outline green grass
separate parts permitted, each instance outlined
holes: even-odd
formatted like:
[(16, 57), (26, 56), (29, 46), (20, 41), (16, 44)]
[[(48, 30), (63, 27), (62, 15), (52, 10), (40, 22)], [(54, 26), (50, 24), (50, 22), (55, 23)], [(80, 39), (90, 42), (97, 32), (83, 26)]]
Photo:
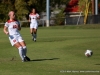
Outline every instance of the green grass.
[[(31, 34), (30, 36), (29, 28), (22, 28), (22, 29), (21, 33), (24, 40), (26, 41), (28, 50), (27, 56), (28, 55), (31, 59), (33, 61), (29, 62), (24, 62), (26, 63), (21, 62), (17, 49), (11, 46), (9, 42), (8, 37), (3, 33), (3, 29), (1, 27), (0, 32), (0, 75), (100, 75), (98, 72), (99, 70), (100, 72), (100, 28), (99, 28), (95, 26), (90, 27), (90, 26), (63, 26), (59, 27), (55, 27), (43, 28), (42, 27), (38, 29), (38, 35), (37, 42), (33, 42), (31, 39)], [(93, 56), (88, 58), (88, 57), (85, 56), (84, 53), (87, 49), (89, 49), (93, 50)], [(14, 60), (11, 59), (14, 58)]]

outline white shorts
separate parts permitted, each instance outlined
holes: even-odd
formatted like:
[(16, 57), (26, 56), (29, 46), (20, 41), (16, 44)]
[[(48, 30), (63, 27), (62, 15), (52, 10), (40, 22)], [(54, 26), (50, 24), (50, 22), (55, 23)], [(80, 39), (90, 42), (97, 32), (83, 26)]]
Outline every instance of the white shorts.
[(16, 43), (24, 41), (20, 35), (11, 35), (15, 38), (12, 39), (9, 37), (10, 42), (13, 47)]
[(31, 28), (37, 29), (38, 27), (38, 23), (31, 23), (30, 25), (30, 29)]

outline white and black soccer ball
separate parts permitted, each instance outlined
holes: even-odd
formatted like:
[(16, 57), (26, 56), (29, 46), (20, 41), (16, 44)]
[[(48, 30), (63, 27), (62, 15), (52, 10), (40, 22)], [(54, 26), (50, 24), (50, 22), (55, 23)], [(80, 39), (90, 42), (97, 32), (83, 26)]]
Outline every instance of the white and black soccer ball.
[(90, 57), (93, 55), (93, 51), (91, 50), (86, 50), (85, 52), (85, 56)]

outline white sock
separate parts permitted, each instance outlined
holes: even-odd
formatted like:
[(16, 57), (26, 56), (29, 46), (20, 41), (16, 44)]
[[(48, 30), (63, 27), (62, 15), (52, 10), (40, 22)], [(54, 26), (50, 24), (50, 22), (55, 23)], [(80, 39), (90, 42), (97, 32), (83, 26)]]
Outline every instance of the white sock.
[(23, 53), (24, 57), (26, 57), (27, 49), (25, 45), (23, 48)]
[(21, 46), (17, 49), (19, 50), (19, 54), (22, 60), (24, 60), (23, 52), (23, 48)]

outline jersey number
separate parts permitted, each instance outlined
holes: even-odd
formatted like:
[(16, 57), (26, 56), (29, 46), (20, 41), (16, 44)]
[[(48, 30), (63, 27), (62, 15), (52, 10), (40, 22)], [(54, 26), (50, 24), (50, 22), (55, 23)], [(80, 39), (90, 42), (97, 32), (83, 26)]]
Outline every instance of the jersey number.
[(13, 25), (13, 28), (17, 28), (17, 25)]

